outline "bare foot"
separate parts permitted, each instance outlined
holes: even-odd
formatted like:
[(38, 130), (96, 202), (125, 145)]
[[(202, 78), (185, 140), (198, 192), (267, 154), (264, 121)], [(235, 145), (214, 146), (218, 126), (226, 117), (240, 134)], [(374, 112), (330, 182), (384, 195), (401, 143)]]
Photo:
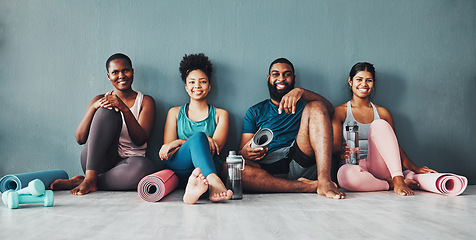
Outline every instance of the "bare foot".
[(49, 185), (48, 189), (55, 191), (58, 190), (70, 190), (76, 187), (83, 182), (84, 178), (84, 176), (79, 175), (69, 179), (58, 179)]
[(416, 181), (412, 179), (405, 179), (404, 182), (410, 189), (418, 189), (420, 188), (420, 184)]
[(395, 193), (402, 196), (409, 196), (414, 195), (414, 193), (406, 184), (402, 176), (397, 176), (393, 178), (393, 188)]
[(325, 196), (324, 195), (329, 198), (338, 199), (343, 199), (346, 197), (345, 193), (342, 192), (338, 190), (337, 186), (334, 182), (330, 181), (323, 182), (322, 180), (318, 182), (317, 194)]
[(302, 192), (316, 192), (318, 187), (318, 181), (316, 180), (311, 180), (304, 178), (298, 178), (297, 181), (307, 184), (310, 187)]
[(209, 198), (212, 202), (216, 202), (224, 200), (229, 200), (233, 194), (232, 190), (227, 190), (225, 186), (221, 180), (215, 173), (212, 173), (207, 176), (207, 178), (209, 185)]
[(89, 180), (84, 180), (82, 183), (73, 189), (71, 190), (71, 194), (76, 195), (84, 195), (93, 192), (97, 191), (97, 185), (95, 181), (94, 182)]
[(195, 204), (203, 193), (205, 193), (208, 189), (208, 182), (204, 176), (201, 172), (200, 168), (195, 168), (192, 172), (188, 180), (183, 198), (184, 203), (189, 204)]
[(97, 191), (97, 179), (98, 175), (96, 171), (92, 170), (87, 170), (83, 181), (77, 186), (70, 191), (72, 195), (83, 195), (88, 193)]

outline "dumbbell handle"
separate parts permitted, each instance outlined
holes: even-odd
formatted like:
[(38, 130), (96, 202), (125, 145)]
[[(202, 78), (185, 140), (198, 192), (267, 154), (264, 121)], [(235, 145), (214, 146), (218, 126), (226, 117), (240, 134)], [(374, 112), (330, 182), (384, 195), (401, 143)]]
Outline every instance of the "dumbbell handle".
[(38, 203), (43, 203), (44, 207), (49, 207), (53, 205), (54, 201), (54, 196), (53, 191), (49, 190), (46, 190), (44, 195), (40, 196), (24, 195), (20, 195), (16, 192), (12, 191), (7, 193), (7, 199), (6, 203), (7, 207), (12, 208), (10, 209), (17, 208), (19, 204)]
[(34, 196), (40, 196), (44, 194), (45, 192), (45, 187), (44, 183), (40, 180), (39, 179), (35, 179), (35, 180), (30, 181), (27, 187), (24, 188), (17, 191), (19, 193), (17, 194), (23, 195), (30, 194)]

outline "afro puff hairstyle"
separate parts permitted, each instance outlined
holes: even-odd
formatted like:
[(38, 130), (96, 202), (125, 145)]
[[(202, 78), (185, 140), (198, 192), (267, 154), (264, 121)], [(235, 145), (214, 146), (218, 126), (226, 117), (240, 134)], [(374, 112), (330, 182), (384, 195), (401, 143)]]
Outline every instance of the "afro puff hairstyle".
[(208, 77), (208, 81), (211, 82), (211, 78), (213, 69), (212, 68), (212, 64), (208, 58), (208, 57), (203, 54), (204, 53), (198, 53), (200, 54), (195, 54), (185, 55), (180, 63), (180, 67), (179, 70), (181, 74), (181, 77), (184, 83), (186, 83), (186, 79), (190, 72), (196, 70), (200, 70)]

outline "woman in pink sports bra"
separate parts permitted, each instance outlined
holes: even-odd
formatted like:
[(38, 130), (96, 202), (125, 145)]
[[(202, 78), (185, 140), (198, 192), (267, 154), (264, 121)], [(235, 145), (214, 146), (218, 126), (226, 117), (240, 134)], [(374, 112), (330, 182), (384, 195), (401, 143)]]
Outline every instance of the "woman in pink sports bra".
[(352, 98), (348, 102), (336, 107), (332, 122), (334, 139), (333, 142), (333, 155), (342, 158), (343, 153), (349, 149), (342, 148), (344, 140), (344, 125), (350, 121), (355, 121), (359, 126), (359, 145), (363, 151), (369, 150), (366, 158), (360, 160), (359, 165), (351, 165), (345, 164), (340, 167), (337, 174), (338, 183), (342, 187), (351, 191), (377, 191), (393, 189), (399, 195), (405, 196), (414, 195), (413, 189), (418, 188), (419, 184), (416, 181), (409, 179), (404, 180), (402, 166), (416, 173), (421, 173), (436, 172), (435, 170), (424, 167), (419, 167), (414, 164), (399, 146), (394, 131), (394, 126), (391, 114), (386, 108), (375, 105), (370, 100), (371, 93), (374, 92), (375, 80), (375, 70), (372, 64), (365, 62), (359, 62), (353, 66), (349, 74), (348, 83), (352, 92)]

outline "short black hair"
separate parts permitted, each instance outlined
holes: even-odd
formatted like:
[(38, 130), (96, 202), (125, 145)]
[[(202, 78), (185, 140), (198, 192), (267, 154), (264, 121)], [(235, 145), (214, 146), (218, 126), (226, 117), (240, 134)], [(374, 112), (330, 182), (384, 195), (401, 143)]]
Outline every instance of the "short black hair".
[(186, 79), (190, 72), (196, 70), (200, 70), (208, 77), (208, 81), (211, 82), (212, 73), (213, 71), (212, 64), (207, 56), (206, 56), (202, 53), (198, 53), (200, 54), (193, 54), (185, 55), (180, 63), (179, 71), (180, 71), (183, 82), (186, 82)]
[(295, 74), (295, 70), (293, 65), (288, 59), (284, 58), (279, 58), (275, 60), (270, 64), (268, 73), (270, 73), (272, 66), (277, 63), (283, 63), (287, 64), (291, 66), (293, 75)]
[(110, 64), (111, 61), (119, 59), (123, 59), (127, 61), (131, 67), (132, 69), (132, 62), (130, 58), (126, 55), (122, 53), (115, 53), (107, 59), (106, 64), (106, 70), (108, 71)]

